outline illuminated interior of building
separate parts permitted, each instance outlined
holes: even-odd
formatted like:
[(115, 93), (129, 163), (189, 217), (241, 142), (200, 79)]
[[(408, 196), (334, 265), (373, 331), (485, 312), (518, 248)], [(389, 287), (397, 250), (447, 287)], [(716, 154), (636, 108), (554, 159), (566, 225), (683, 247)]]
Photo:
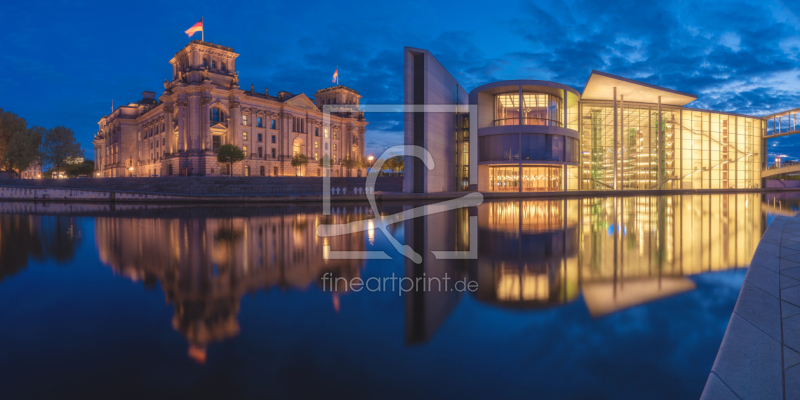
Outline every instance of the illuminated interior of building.
[(456, 160), (457, 168), (468, 168), (471, 159), (475, 159), (478, 172), (477, 187), (470, 188), (460, 176), (459, 189), (491, 192), (704, 189), (745, 189), (761, 187), (765, 158), (766, 137), (798, 133), (800, 111), (796, 110), (760, 117), (686, 107), (698, 96), (592, 70), (582, 94), (569, 87), (553, 82), (526, 80), (499, 81), (478, 87), (470, 93), (470, 103), (476, 106), (478, 144), (472, 151), (464, 160)]

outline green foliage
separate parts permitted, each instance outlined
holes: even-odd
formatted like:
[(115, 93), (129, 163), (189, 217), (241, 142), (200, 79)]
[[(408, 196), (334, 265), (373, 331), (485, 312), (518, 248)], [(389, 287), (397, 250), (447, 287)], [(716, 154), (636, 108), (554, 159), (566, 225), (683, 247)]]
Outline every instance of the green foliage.
[(14, 137), (27, 131), (27, 124), (25, 120), (12, 112), (6, 112), (0, 109), (0, 167), (6, 170), (10, 170), (14, 168), (14, 162), (9, 160), (10, 156), (12, 153), (9, 148), (10, 143)]
[(232, 176), (232, 165), (245, 159), (245, 155), (242, 149), (231, 144), (226, 144), (221, 146), (217, 154), (217, 161), (221, 163), (229, 165), (229, 172)]
[(54, 171), (61, 170), (67, 159), (79, 157), (83, 157), (83, 152), (75, 138), (74, 133), (71, 129), (63, 126), (58, 126), (50, 130), (45, 131), (42, 141), (41, 152), (42, 163), (52, 165)]
[(330, 157), (327, 155), (323, 155), (319, 160), (318, 164), (320, 168), (330, 168), (332, 164), (331, 161)]
[(355, 162), (356, 161), (352, 160), (348, 155), (341, 160), (341, 166), (349, 170), (355, 167)]
[(404, 156), (394, 156), (388, 159), (387, 159), (384, 165), (387, 171), (392, 172), (398, 171), (402, 172), (404, 168)]
[(65, 165), (63, 169), (67, 175), (69, 177), (73, 178), (79, 176), (84, 176), (91, 177), (94, 171), (95, 166), (94, 162), (90, 160), (87, 160), (82, 163), (78, 164), (69, 164)]
[(28, 168), (32, 164), (40, 157), (40, 149), (42, 141), (42, 137), (47, 133), (46, 129), (39, 127), (32, 127), (23, 131), (16, 131), (10, 139), (6, 148), (6, 153), (3, 159), (7, 169), (13, 169), (21, 172)]
[[(308, 164), (308, 158), (304, 155), (300, 153), (296, 153), (292, 158), (291, 163), (292, 167), (298, 169), (301, 167), (307, 164)], [(298, 174), (299, 174), (299, 170), (298, 170)]]

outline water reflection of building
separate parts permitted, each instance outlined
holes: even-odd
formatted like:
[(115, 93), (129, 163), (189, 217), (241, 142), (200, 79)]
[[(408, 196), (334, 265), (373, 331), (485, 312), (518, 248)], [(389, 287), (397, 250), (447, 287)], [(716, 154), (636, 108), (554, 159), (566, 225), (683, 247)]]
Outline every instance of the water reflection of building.
[(482, 301), (505, 306), (533, 306), (572, 300), (578, 293), (576, 284), (577, 278), (579, 211), (577, 201), (545, 200), (541, 201), (516, 201), (487, 203), (478, 207), (479, 227), (478, 243), (479, 255), (471, 272), (471, 278), (479, 283), (479, 289), (474, 295)]
[(29, 214), (0, 214), (0, 281), (7, 277), (15, 274), (26, 267), (31, 259), (38, 261), (53, 260), (59, 263), (67, 262), (72, 259), (81, 240), (81, 232), (74, 218), (63, 216), (48, 216)]
[(201, 363), (205, 358), (205, 350), (208, 344), (236, 336), (240, 332), (237, 317), (241, 296), (263, 288), (305, 288), (317, 282), (325, 271), (348, 278), (359, 276), (360, 261), (350, 260), (324, 260), (323, 245), (328, 244), (335, 249), (364, 250), (363, 236), (355, 235), (321, 238), (314, 233), (317, 225), (331, 220), (341, 223), (358, 215), (324, 217), (320, 214), (301, 213), (289, 215), (182, 219), (97, 217), (96, 222), (96, 237), (101, 261), (128, 278), (150, 285), (160, 282), (168, 302), (175, 305), (173, 327), (187, 338), (190, 344), (190, 355)]
[[(502, 307), (531, 308), (552, 306), (575, 300), (580, 293), (592, 317), (599, 317), (630, 307), (694, 289), (696, 284), (687, 276), (710, 271), (718, 271), (747, 266), (760, 239), (763, 225), (761, 200), (758, 194), (724, 194), (718, 195), (509, 201), (485, 203), (472, 210), (478, 217), (478, 259), (468, 262), (469, 279), (478, 282), (478, 290), (470, 295), (480, 301)], [(412, 246), (419, 250), (439, 250), (452, 236), (450, 230), (462, 231), (461, 237), (468, 237), (469, 223), (458, 211), (447, 215), (428, 216), (425, 224), (407, 221), (406, 238), (414, 240)], [(425, 320), (427, 328), (425, 338), (430, 338), (455, 306), (456, 294), (426, 293), (424, 307), (407, 307), (407, 321)], [(427, 258), (412, 275), (418, 276), (429, 270)], [(409, 226), (419, 226), (426, 239), (419, 240), (419, 233), (409, 234)], [(460, 273), (456, 262), (450, 262), (453, 274)], [(447, 228), (455, 223), (461, 227)]]
[[(405, 277), (413, 280), (430, 278), (437, 279), (433, 290), (422, 290), (418, 285), (415, 290), (404, 293), (405, 311), (405, 331), (406, 343), (412, 344), (425, 342), (432, 336), (459, 302), (463, 293), (454, 290), (454, 282), (465, 277), (467, 260), (438, 259), (430, 251), (447, 251), (466, 250), (469, 242), (469, 209), (458, 209), (450, 212), (432, 214), (422, 218), (416, 218), (404, 221), (404, 234), (405, 244), (409, 245), (422, 256), (422, 263), (416, 264), (409, 259), (405, 260)], [(450, 283), (445, 287), (444, 282)]]

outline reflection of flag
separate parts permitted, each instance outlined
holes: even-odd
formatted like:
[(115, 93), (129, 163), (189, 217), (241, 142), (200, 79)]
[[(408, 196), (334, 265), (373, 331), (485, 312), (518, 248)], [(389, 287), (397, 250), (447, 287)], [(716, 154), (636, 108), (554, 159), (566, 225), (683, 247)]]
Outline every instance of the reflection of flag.
[(192, 27), (185, 31), (186, 34), (190, 37), (197, 32), (203, 32), (203, 21), (201, 17), (201, 20), (192, 26)]
[(336, 83), (338, 86), (338, 65), (333, 75), (333, 80), (332, 82)]

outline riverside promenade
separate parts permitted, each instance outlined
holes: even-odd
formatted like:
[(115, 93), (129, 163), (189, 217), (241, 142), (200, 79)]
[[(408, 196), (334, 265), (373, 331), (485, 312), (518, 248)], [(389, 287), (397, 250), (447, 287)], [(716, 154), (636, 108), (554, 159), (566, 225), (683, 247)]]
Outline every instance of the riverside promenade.
[[(26, 180), (0, 180), (0, 200), (13, 201), (50, 201), (91, 202), (212, 203), (216, 202), (269, 203), (310, 203), (323, 201), (323, 187), (322, 178), (314, 177), (161, 177), (157, 178), (99, 178), (54, 180), (48, 179)], [(693, 189), (659, 190), (557, 191), (545, 192), (481, 192), (486, 200), (543, 199), (679, 195), (799, 192), (800, 188), (761, 188), (757, 189)], [(374, 197), (377, 202), (424, 202), (448, 200), (462, 197), (469, 192), (403, 193), (403, 177), (379, 177), (376, 183)], [(362, 202), (368, 199), (365, 189), (366, 177), (337, 178), (331, 178), (330, 201), (335, 202)]]
[(800, 399), (800, 217), (778, 216), (767, 228), (754, 254), (726, 332), (701, 399)]

